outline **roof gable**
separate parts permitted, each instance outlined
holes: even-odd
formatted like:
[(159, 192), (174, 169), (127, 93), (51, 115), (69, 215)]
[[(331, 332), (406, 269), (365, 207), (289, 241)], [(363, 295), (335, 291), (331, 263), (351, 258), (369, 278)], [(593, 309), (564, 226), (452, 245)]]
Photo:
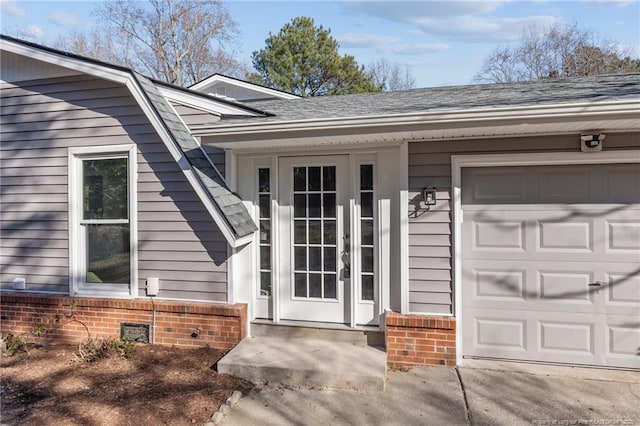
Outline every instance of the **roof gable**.
[(206, 93), (223, 99), (236, 100), (242, 102), (251, 102), (271, 100), (290, 99), (297, 99), (301, 97), (275, 89), (219, 74), (215, 74), (189, 87), (190, 90)]
[(151, 80), (126, 68), (101, 62), (16, 39), (2, 35), (0, 49), (17, 55), (31, 58), (49, 64), (125, 84), (163, 141), (229, 243), (235, 248), (250, 241), (250, 237), (257, 228), (251, 217), (239, 198), (229, 190), (216, 168), (162, 94), (159, 88)]

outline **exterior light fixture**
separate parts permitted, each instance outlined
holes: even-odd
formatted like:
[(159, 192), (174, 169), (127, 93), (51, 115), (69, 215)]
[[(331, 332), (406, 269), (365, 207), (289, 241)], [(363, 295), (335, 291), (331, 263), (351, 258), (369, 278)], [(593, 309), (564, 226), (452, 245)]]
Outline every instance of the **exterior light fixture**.
[(605, 138), (605, 134), (597, 132), (593, 132), (595, 133), (585, 134), (581, 135), (580, 140), (581, 138), (581, 151), (586, 152), (594, 152), (602, 150), (602, 143)]
[(423, 202), (427, 207), (428, 210), (430, 206), (435, 205), (437, 201), (436, 190), (436, 188), (432, 186), (429, 186), (422, 189), (422, 194)]

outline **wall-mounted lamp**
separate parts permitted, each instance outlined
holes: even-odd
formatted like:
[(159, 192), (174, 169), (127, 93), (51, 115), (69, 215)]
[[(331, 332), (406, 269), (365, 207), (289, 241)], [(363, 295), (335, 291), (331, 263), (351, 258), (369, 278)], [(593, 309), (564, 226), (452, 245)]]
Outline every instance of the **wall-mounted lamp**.
[(605, 134), (597, 132), (593, 132), (595, 133), (585, 134), (581, 135), (580, 140), (581, 138), (581, 152), (593, 152), (602, 150), (602, 143), (605, 138)]
[(429, 206), (435, 205), (437, 201), (436, 190), (436, 188), (432, 186), (429, 186), (422, 189), (422, 194), (423, 202), (427, 207), (427, 211), (429, 208)]

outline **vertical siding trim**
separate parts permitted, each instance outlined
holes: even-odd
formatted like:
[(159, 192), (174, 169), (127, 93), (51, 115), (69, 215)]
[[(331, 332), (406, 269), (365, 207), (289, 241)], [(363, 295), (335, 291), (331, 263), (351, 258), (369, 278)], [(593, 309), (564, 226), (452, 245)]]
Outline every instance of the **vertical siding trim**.
[(400, 205), (405, 207), (401, 210), (400, 223), (400, 291), (401, 313), (405, 314), (409, 313), (409, 221), (407, 207), (409, 204), (409, 183), (408, 150), (408, 142), (404, 141), (400, 146), (400, 162), (399, 166), (400, 174)]
[(225, 158), (225, 173), (224, 177), (227, 185), (232, 192), (237, 192), (237, 162), (236, 155), (230, 150), (226, 149), (224, 150)]

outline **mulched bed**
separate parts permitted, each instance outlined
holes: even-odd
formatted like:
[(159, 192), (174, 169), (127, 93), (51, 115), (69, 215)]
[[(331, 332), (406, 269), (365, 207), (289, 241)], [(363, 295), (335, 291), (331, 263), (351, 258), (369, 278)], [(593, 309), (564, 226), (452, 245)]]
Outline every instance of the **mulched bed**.
[(251, 389), (251, 384), (234, 377), (216, 373), (215, 364), (224, 353), (210, 348), (185, 349), (137, 344), (132, 358), (111, 357), (92, 362), (78, 362), (73, 355), (78, 352), (78, 347), (66, 346), (35, 347), (12, 355), (3, 352), (0, 359), (0, 423), (10, 425), (192, 425), (203, 425), (236, 389), (245, 394)]

